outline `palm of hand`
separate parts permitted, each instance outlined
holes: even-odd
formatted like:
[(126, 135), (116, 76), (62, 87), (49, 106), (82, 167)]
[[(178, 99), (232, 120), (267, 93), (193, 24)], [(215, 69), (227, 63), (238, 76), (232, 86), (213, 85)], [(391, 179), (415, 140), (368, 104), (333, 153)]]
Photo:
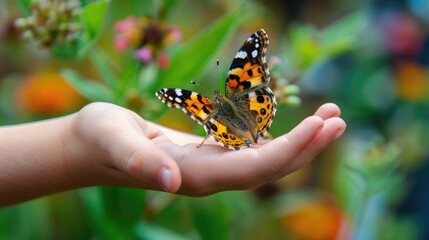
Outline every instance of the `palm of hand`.
[[(144, 120), (131, 111), (110, 104), (96, 103), (87, 107), (79, 113), (81, 120), (80, 132), (81, 138), (94, 143), (89, 145), (103, 146), (99, 151), (99, 155), (102, 159), (102, 165), (108, 169), (106, 173), (113, 179), (111, 184), (170, 191), (188, 195), (205, 195), (224, 190), (253, 188), (265, 183), (277, 180), (309, 163), (316, 155), (322, 151), (344, 132), (346, 125), (340, 117), (340, 109), (334, 104), (326, 104), (321, 106), (314, 115), (305, 119), (290, 132), (271, 140), (263, 141), (253, 148), (248, 148), (237, 151), (228, 150), (213, 141), (206, 141), (201, 147), (197, 148), (203, 138), (173, 130)], [(89, 123), (95, 116), (99, 119), (108, 119)]]

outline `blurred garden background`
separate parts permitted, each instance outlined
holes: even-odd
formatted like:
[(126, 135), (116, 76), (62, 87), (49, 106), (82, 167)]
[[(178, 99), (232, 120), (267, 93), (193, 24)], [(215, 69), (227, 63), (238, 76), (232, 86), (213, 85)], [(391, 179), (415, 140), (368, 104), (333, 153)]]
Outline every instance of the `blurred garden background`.
[[(157, 0), (0, 0), (0, 125), (10, 125), (55, 117), (77, 111), (86, 104), (95, 101), (111, 102), (133, 110), (143, 117), (183, 131), (204, 135), (203, 129), (179, 110), (170, 110), (155, 97), (155, 91), (162, 87), (195, 89), (190, 80), (217, 90), (219, 75), (223, 82), (230, 64), (238, 49), (247, 37), (262, 27), (269, 35), (268, 61), (272, 73), (271, 86), (280, 105), (271, 132), (274, 137), (284, 134), (326, 102), (339, 104), (348, 127), (345, 135), (309, 165), (277, 182), (247, 191), (231, 191), (200, 198), (186, 197), (145, 190), (114, 187), (92, 187), (49, 196), (0, 210), (0, 239), (288, 239), (429, 239), (429, 108), (429, 0), (387, 0), (347, 1), (331, 0), (252, 1), (206, 0), (199, 1)], [(220, 71), (216, 66), (216, 58), (220, 58)]]

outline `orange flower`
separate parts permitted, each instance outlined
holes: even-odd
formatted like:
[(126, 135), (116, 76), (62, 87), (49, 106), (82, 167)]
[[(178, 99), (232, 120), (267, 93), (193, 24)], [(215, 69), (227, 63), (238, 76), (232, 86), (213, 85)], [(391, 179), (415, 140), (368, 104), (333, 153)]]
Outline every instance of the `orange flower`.
[(307, 203), (298, 208), (293, 210), (282, 216), (282, 222), (285, 227), (299, 239), (306, 240), (331, 240), (338, 239), (342, 225), (342, 224), (346, 222), (343, 213), (334, 205), (326, 201), (318, 199)]
[(396, 67), (397, 86), (398, 92), (399, 97), (411, 101), (419, 101), (423, 100), (428, 97), (429, 91), (429, 80), (427, 76), (427, 73), (424, 67), (414, 62), (410, 61), (401, 61)]
[(33, 75), (26, 79), (19, 88), (17, 94), (18, 98), (24, 109), (35, 114), (46, 115), (54, 115), (72, 111), (79, 107), (83, 99), (63, 78), (59, 73), (50, 71), (52, 72), (44, 72)]

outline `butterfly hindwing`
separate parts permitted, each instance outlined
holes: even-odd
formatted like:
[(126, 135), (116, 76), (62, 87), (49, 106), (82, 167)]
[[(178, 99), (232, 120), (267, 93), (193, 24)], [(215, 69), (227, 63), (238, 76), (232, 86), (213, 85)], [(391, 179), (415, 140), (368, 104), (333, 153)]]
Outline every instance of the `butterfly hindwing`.
[(253, 133), (254, 136), (264, 136), (269, 130), (275, 114), (277, 107), (276, 101), (273, 92), (268, 88), (262, 88), (248, 94), (249, 100), (249, 108), (254, 114), (257, 126)]
[(212, 137), (212, 139), (231, 149), (237, 150), (246, 147), (253, 147), (253, 142), (246, 137), (239, 136), (235, 133), (228, 127), (228, 123), (225, 123), (226, 119), (221, 115), (217, 115), (216, 117), (209, 120), (204, 126), (205, 129), (208, 135)]

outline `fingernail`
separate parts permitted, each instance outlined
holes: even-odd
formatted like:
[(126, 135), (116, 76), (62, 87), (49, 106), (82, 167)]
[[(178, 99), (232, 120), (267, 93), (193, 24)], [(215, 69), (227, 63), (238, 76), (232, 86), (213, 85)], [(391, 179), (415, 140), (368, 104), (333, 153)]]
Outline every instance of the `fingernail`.
[(164, 190), (168, 192), (170, 191), (172, 183), (172, 174), (170, 170), (166, 168), (161, 168), (161, 169), (159, 172), (159, 177), (158, 175), (159, 181), (159, 183)]
[(337, 139), (344, 133), (344, 129), (341, 129), (337, 130), (337, 132), (335, 134), (334, 138)]

